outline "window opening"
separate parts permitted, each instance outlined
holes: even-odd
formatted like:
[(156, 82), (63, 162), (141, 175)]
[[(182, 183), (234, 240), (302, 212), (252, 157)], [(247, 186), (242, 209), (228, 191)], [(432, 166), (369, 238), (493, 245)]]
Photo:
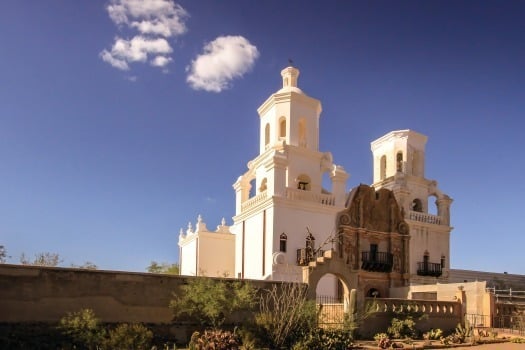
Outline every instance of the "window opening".
[(423, 207), (422, 202), (420, 199), (417, 198), (412, 201), (411, 208), (412, 211), (421, 212), (423, 211)]
[(387, 156), (383, 155), (380, 160), (380, 180), (384, 180), (386, 177), (386, 157)]
[(280, 236), (280, 252), (286, 252), (287, 248), (287, 235), (283, 232)]
[(402, 152), (398, 152), (396, 156), (396, 168), (397, 172), (402, 172), (403, 170), (403, 154)]
[(378, 245), (376, 244), (370, 244), (370, 259), (373, 261), (375, 261), (377, 257), (378, 247)]
[(283, 117), (282, 117), (279, 124), (279, 136), (282, 138), (286, 137), (286, 119)]

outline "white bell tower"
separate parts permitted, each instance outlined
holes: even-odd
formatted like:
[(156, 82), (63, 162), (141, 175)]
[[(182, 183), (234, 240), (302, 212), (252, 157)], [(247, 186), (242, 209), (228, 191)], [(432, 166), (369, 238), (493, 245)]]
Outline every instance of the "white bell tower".
[[(305, 247), (308, 231), (312, 233), (317, 245), (321, 244), (332, 234), (335, 227), (335, 214), (344, 208), (347, 174), (343, 167), (334, 164), (330, 153), (319, 152), (319, 120), (322, 109), (320, 101), (305, 94), (298, 86), (299, 69), (289, 66), (281, 71), (282, 87), (268, 98), (258, 109), (260, 120), (259, 155), (249, 162), (247, 172), (238, 178), (233, 186), (236, 193), (236, 213), (232, 230), (236, 235), (236, 277), (257, 279), (300, 280), (301, 269), (297, 258), (298, 250)], [(323, 176), (326, 172), (330, 175), (331, 187), (327, 189), (322, 188)]]
[(425, 147), (427, 140), (426, 136), (411, 130), (401, 130), (390, 132), (371, 143), (374, 167), (373, 185), (376, 189), (385, 188), (393, 191), (397, 201), (404, 211), (405, 219), (410, 228), (410, 277), (411, 283), (435, 283), (437, 278), (441, 283), (447, 280), (450, 266), (450, 233), (452, 229), (450, 225), (450, 206), (453, 200), (447, 195), (440, 191), (435, 180), (429, 180), (425, 178)]

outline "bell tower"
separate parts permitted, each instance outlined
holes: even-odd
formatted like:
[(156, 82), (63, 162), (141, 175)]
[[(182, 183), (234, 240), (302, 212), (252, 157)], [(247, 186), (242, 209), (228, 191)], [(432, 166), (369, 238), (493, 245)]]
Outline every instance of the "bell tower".
[[(320, 101), (305, 94), (298, 86), (299, 69), (289, 66), (281, 71), (282, 87), (270, 96), (266, 100), (258, 109), (260, 127), (259, 154), (252, 160), (248, 162), (248, 170), (240, 176), (233, 186), (236, 194), (236, 212), (232, 231), (237, 235), (236, 246), (236, 276), (246, 278), (288, 280), (293, 280), (293, 277), (283, 275), (284, 271), (289, 274), (297, 274), (296, 279), (301, 280), (300, 267), (297, 262), (297, 250), (303, 248), (309, 232), (314, 234), (316, 242), (323, 242), (332, 232), (335, 214), (344, 207), (346, 186), (346, 181), (349, 176), (342, 166), (334, 164), (331, 153), (319, 151), (319, 121), (322, 109)], [(323, 188), (323, 174), (328, 174), (331, 184), (330, 188)]]
[(374, 168), (373, 185), (376, 189), (385, 188), (393, 191), (397, 201), (402, 208), (406, 221), (410, 227), (410, 279), (412, 283), (435, 283), (437, 277), (441, 281), (446, 281), (450, 264), (450, 233), (452, 229), (450, 225), (450, 206), (453, 200), (438, 188), (437, 181), (426, 179), (425, 174), (425, 147), (427, 140), (426, 136), (411, 130), (398, 130), (389, 133), (372, 142), (371, 146)]

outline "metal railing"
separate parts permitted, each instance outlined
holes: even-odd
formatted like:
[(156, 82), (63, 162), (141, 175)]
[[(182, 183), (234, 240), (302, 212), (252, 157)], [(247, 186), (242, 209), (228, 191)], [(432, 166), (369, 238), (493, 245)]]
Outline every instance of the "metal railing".
[(418, 264), (417, 275), (424, 276), (431, 276), (438, 277), (442, 275), (442, 267), (440, 263), (420, 262), (416, 263)]
[(361, 254), (361, 259), (362, 263), (361, 265), (361, 269), (369, 271), (384, 272), (391, 272), (393, 264), (393, 254), (386, 252), (363, 251)]
[(323, 257), (325, 251), (320, 249), (316, 250), (315, 251), (310, 248), (299, 248), (301, 249), (297, 249), (297, 259), (296, 261), (298, 266), (305, 266), (309, 264), (310, 262), (314, 261), (318, 258)]

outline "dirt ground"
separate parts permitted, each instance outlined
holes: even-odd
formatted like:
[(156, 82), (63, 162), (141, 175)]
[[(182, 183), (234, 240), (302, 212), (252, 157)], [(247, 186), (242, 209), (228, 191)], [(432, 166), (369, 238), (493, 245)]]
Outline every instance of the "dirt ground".
[(460, 350), (458, 349), (465, 350), (518, 350), (524, 350), (525, 348), (525, 344), (521, 343), (522, 344), (516, 343), (498, 343), (496, 344), (486, 344), (477, 346), (467, 347), (456, 347), (451, 349), (456, 350)]

